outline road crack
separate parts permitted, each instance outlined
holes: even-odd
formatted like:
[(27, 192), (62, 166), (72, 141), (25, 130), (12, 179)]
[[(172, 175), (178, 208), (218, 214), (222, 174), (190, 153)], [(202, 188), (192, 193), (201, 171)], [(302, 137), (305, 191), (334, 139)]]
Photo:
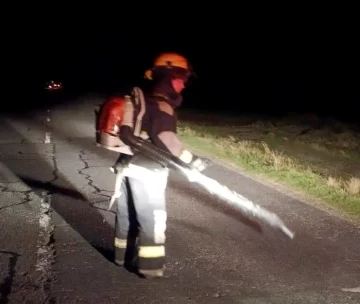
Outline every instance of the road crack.
[(107, 190), (101, 189), (94, 184), (94, 180), (90, 177), (92, 176), (83, 172), (88, 169), (93, 168), (93, 166), (89, 166), (88, 162), (83, 158), (86, 154), (85, 150), (81, 150), (79, 154), (79, 158), (84, 165), (84, 167), (79, 170), (78, 169), (78, 174), (84, 176), (88, 183), (87, 183), (90, 187), (94, 189), (91, 193), (97, 195), (104, 197), (104, 199), (99, 201), (94, 202), (90, 202), (90, 206), (93, 207), (104, 210), (109, 211), (106, 209), (100, 208), (95, 206), (95, 204), (99, 204), (102, 203), (107, 202), (111, 199), (111, 195), (104, 194), (104, 192), (110, 192)]
[[(23, 196), (23, 198), (21, 202), (0, 207), (0, 213), (4, 210), (8, 208), (15, 207), (15, 206), (24, 205), (32, 201), (31, 196), (31, 194), (35, 191), (32, 189), (23, 191), (19, 190), (14, 190), (2, 185), (0, 185), (0, 193), (5, 193), (3, 192), (10, 193), (19, 194)], [(16, 183), (18, 182), (13, 182)]]

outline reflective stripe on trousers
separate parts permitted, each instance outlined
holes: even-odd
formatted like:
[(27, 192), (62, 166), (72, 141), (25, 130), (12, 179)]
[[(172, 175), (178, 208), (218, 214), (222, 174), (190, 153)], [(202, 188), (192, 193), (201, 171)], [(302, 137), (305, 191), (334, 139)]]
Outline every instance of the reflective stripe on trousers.
[(127, 239), (120, 239), (116, 237), (115, 238), (114, 244), (115, 248), (124, 249), (127, 247)]

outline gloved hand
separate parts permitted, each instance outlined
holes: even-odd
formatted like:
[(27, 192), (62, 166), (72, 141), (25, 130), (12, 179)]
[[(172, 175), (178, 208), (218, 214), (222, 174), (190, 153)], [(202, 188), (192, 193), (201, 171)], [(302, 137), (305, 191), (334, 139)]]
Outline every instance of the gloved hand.
[(208, 158), (200, 157), (195, 155), (189, 151), (185, 149), (183, 149), (179, 157), (182, 161), (190, 165), (190, 167), (197, 169), (198, 171), (202, 171), (206, 168), (212, 163), (211, 160), (207, 159)]
[(196, 169), (200, 171), (200, 172), (204, 170), (212, 164), (212, 161), (210, 159), (196, 156), (195, 155), (190, 163), (190, 165), (191, 167)]

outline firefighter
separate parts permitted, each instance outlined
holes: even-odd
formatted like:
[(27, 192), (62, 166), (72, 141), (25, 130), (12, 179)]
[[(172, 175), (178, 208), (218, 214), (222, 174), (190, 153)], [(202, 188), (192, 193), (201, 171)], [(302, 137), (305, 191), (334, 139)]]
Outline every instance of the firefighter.
[[(123, 173), (125, 177), (121, 185), (121, 195), (116, 200), (115, 249), (115, 262), (119, 265), (126, 265), (129, 253), (131, 267), (135, 260), (138, 273), (147, 278), (162, 277), (164, 274), (166, 231), (167, 215), (165, 193), (169, 172), (167, 168), (139, 153), (135, 153), (131, 156), (125, 154), (119, 162), (124, 166)], [(157, 57), (152, 68), (145, 73), (145, 77), (151, 81), (149, 92), (145, 92), (146, 111), (142, 120), (142, 136), (146, 138), (156, 147), (175, 155), (185, 162), (194, 166), (201, 171), (207, 166), (207, 162), (186, 150), (177, 136), (177, 122), (175, 109), (181, 105), (183, 98), (181, 94), (189, 79), (193, 75), (192, 70), (186, 58), (176, 53), (163, 53)], [(126, 143), (126, 132), (120, 132), (120, 139)], [(132, 251), (135, 247), (135, 259), (131, 259)]]

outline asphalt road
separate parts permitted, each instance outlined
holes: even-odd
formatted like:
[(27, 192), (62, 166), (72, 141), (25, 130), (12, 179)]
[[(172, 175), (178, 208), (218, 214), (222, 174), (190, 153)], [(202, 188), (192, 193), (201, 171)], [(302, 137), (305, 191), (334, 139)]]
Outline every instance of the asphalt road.
[(93, 96), (69, 100), (68, 104), (35, 111), (23, 116), (2, 115), (0, 125), (0, 303), (178, 303), (288, 303), (360, 303), (360, 229), (354, 225), (221, 166), (216, 165), (204, 171), (208, 176), (215, 177), (224, 184), (279, 215), (296, 234), (293, 241), (265, 227), (261, 233), (243, 219), (240, 214), (175, 173), (171, 174), (168, 190), (167, 268), (170, 274), (169, 278), (151, 281), (143, 279), (113, 264), (111, 258), (114, 230), (114, 213), (105, 210), (113, 190), (114, 178), (109, 169), (116, 159), (116, 154), (97, 148), (94, 144), (94, 107), (103, 99)]

